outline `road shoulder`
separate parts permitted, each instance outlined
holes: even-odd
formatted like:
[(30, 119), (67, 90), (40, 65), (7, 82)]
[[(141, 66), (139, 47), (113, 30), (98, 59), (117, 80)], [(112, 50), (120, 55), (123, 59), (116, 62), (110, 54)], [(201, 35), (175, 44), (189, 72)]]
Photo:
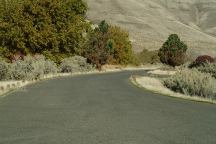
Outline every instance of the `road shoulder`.
[(130, 79), (131, 82), (136, 86), (143, 89), (150, 91), (154, 93), (160, 94), (165, 96), (169, 96), (169, 97), (185, 99), (187, 100), (199, 102), (203, 102), (207, 103), (216, 104), (216, 101), (209, 99), (203, 98), (196, 96), (191, 96), (178, 93), (174, 92), (167, 88), (163, 85), (161, 79), (153, 77), (147, 76), (131, 76)]

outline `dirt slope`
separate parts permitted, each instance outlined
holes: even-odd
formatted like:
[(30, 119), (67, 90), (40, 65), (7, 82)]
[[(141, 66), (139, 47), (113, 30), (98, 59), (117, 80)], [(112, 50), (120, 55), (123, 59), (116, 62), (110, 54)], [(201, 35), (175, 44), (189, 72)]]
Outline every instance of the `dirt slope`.
[(204, 54), (208, 54), (216, 56), (216, 0), (86, 0), (89, 6), (88, 18), (96, 22), (105, 19), (109, 22), (123, 27), (129, 31), (131, 35), (131, 39), (134, 45), (134, 50), (139, 51), (145, 48), (152, 50), (157, 49), (162, 45), (163, 41), (167, 39), (168, 35), (172, 33), (176, 33), (180, 35), (185, 42), (190, 46), (190, 51), (193, 55)]

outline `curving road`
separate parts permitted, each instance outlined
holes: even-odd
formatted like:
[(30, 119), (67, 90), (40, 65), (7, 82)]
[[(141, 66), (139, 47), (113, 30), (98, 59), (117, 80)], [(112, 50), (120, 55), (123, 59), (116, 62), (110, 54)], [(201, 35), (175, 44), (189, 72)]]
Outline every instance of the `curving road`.
[(6, 97), (0, 99), (0, 144), (216, 144), (216, 106), (209, 104), (199, 103), (166, 97), (144, 91), (130, 84), (128, 79), (131, 74), (139, 74), (143, 71), (131, 72), (124, 72), (94, 75), (60, 78), (47, 81), (41, 82), (10, 94)]

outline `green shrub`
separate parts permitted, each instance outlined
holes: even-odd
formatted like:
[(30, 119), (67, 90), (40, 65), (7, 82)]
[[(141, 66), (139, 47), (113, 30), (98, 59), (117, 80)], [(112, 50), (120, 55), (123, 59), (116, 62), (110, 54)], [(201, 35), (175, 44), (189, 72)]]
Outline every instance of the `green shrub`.
[(184, 70), (171, 77), (166, 79), (163, 81), (165, 86), (174, 91), (193, 96), (198, 96), (206, 98), (215, 99), (216, 99), (216, 80), (213, 78), (212, 78), (210, 74), (206, 74), (198, 71), (199, 70), (193, 69), (191, 70)]
[(162, 48), (160, 48), (158, 55), (160, 58), (161, 62), (172, 66), (178, 66), (184, 64), (186, 56), (187, 46), (187, 45), (183, 43), (180, 39), (177, 34), (171, 34), (168, 39), (163, 45)]
[(137, 54), (138, 59), (140, 63), (145, 64), (149, 64), (147, 63), (153, 64), (161, 62), (160, 61), (160, 59), (158, 55), (158, 51), (149, 51), (146, 49), (143, 50), (143, 51)]
[(109, 39), (113, 40), (115, 43), (112, 50), (113, 61), (110, 61), (111, 64), (119, 64), (123, 65), (132, 64), (134, 63), (134, 56), (135, 56), (132, 50), (132, 46), (131, 42), (129, 38), (129, 33), (121, 28), (117, 26), (110, 26), (108, 33), (109, 37)]
[(108, 22), (107, 24), (105, 20), (103, 20), (99, 25), (99, 27), (98, 27), (100, 31), (100, 32), (104, 33), (104, 34), (108, 32), (109, 27)]
[(87, 64), (87, 59), (83, 57), (79, 56), (75, 56), (73, 57), (65, 58), (62, 62), (60, 66), (60, 68), (61, 72), (65, 73), (80, 72), (87, 72), (93, 69), (93, 66), (88, 63)]
[(201, 72), (211, 74), (215, 79), (216, 77), (216, 63), (206, 63), (196, 68)]
[(0, 22), (0, 48), (4, 56), (8, 57), (12, 55), (17, 52), (21, 53), (25, 55), (30, 54), (34, 54), (38, 53), (43, 54), (50, 54), (49, 58), (58, 62), (62, 59), (58, 57), (63, 57), (75, 54), (82, 46), (82, 43), (84, 43), (85, 39), (83, 35), (89, 28), (89, 24), (85, 20), (85, 14), (87, 10), (86, 4), (81, 0), (22, 0), (22, 2), (16, 3), (6, 9), (1, 13)]

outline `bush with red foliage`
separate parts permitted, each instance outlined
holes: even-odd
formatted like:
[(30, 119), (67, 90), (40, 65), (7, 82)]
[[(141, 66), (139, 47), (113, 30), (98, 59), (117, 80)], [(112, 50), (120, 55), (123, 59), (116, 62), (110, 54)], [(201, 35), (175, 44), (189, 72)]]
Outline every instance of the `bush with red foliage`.
[(211, 58), (213, 57), (206, 55), (201, 56), (197, 57), (196, 61), (194, 62), (199, 63), (206, 63), (204, 62), (213, 63), (214, 62), (214, 58)]
[(198, 56), (194, 62), (189, 66), (190, 68), (197, 67), (201, 66), (207, 63), (213, 63), (215, 61), (214, 58), (210, 57), (212, 56), (204, 55), (200, 55), (202, 56)]

